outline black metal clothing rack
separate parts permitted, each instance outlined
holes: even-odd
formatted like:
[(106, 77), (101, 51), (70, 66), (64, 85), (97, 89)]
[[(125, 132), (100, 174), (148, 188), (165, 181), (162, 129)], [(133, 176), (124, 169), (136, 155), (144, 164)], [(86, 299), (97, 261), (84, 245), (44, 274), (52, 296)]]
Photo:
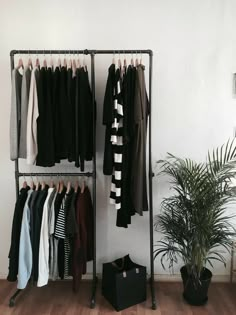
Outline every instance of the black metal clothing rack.
[[(14, 57), (17, 53), (19, 55), (38, 54), (49, 55), (62, 54), (82, 54), (91, 56), (91, 80), (92, 100), (94, 105), (95, 99), (95, 55), (102, 54), (117, 54), (115, 53), (130, 54), (137, 53), (149, 55), (149, 99), (150, 105), (149, 128), (149, 144), (148, 148), (149, 156), (149, 202), (150, 206), (149, 217), (150, 243), (150, 283), (152, 303), (152, 309), (156, 310), (156, 301), (154, 283), (154, 267), (153, 244), (153, 204), (152, 181), (153, 175), (152, 166), (151, 125), (152, 91), (152, 78), (153, 58), (153, 54), (152, 50), (109, 50), (90, 50), (87, 49), (83, 50), (13, 50), (10, 52), (11, 72), (14, 68)], [(96, 261), (96, 134), (95, 115), (93, 115), (93, 128), (94, 132), (93, 139), (93, 148), (94, 152), (93, 157), (93, 168), (92, 172), (53, 173), (36, 173), (20, 172), (18, 158), (15, 162), (15, 174), (16, 196), (18, 198), (19, 190), (19, 181), (20, 177), (35, 176), (81, 176), (92, 177), (93, 181), (93, 206), (94, 228), (94, 250), (93, 269), (92, 292), (91, 296), (90, 307), (94, 309), (96, 302), (96, 290), (97, 284)], [(18, 289), (12, 296), (9, 302), (9, 306), (14, 306), (16, 297), (22, 290)], [(19, 135), (19, 130), (17, 130), (17, 131)]]

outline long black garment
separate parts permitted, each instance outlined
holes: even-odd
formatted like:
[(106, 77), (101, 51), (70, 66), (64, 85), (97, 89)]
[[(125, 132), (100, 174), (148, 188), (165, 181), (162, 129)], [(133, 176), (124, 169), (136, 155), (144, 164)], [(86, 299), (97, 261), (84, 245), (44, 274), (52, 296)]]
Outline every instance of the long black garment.
[(86, 107), (86, 122), (87, 120), (86, 127), (86, 146), (85, 157), (86, 161), (91, 161), (94, 155), (93, 148), (94, 129), (93, 120), (94, 118), (94, 125), (96, 122), (96, 118), (97, 114), (96, 109), (96, 100), (94, 104), (93, 103), (92, 96), (92, 92), (90, 86), (88, 74), (88, 72), (86, 69), (85, 74), (85, 83), (87, 94), (86, 98), (87, 102)]
[(17, 280), (18, 270), (19, 248), (19, 242), (20, 238), (21, 226), (23, 211), (24, 207), (27, 197), (27, 193), (30, 188), (28, 186), (25, 188), (21, 188), (19, 195), (16, 202), (15, 207), (12, 225), (11, 242), (10, 250), (8, 255), (9, 261), (9, 269), (8, 273), (7, 280), (12, 282)]
[(114, 113), (113, 109), (115, 82), (116, 82), (115, 77), (115, 66), (113, 63), (109, 68), (108, 72), (108, 76), (106, 85), (104, 101), (103, 106), (103, 123), (106, 127), (105, 136), (105, 147), (104, 152), (103, 171), (104, 175), (112, 175), (113, 167), (114, 162), (112, 145), (111, 140), (111, 127), (112, 123), (114, 120)]
[(73, 195), (71, 199), (71, 203), (69, 209), (68, 207), (68, 212), (66, 220), (66, 224), (65, 229), (66, 235), (73, 238), (78, 232), (78, 226), (76, 222), (76, 216), (75, 212), (76, 202), (78, 196), (80, 192), (80, 189), (79, 186), (77, 192), (74, 191)]
[(132, 202), (131, 195), (131, 167), (133, 162), (132, 160), (133, 158), (132, 151), (134, 135), (134, 98), (135, 88), (136, 72), (136, 68), (130, 65), (127, 70), (126, 74), (123, 81), (123, 91), (124, 107), (123, 105), (124, 113), (123, 123), (124, 135), (123, 155), (122, 176), (122, 209), (125, 209), (128, 216), (131, 216), (135, 214), (134, 206)]
[(93, 110), (95, 113), (95, 104), (92, 104), (92, 95), (89, 83), (88, 74), (87, 70), (82, 67), (76, 70), (76, 97), (75, 102), (76, 110), (75, 108), (76, 116), (76, 155), (75, 166), (80, 167), (81, 171), (84, 171), (84, 164), (85, 160), (91, 160), (93, 156)]
[(55, 230), (58, 216), (62, 202), (62, 201), (64, 197), (66, 192), (66, 188), (64, 187), (62, 191), (63, 192), (58, 192), (56, 196), (54, 204), (55, 218), (55, 226), (54, 230)]
[(33, 224), (33, 232), (34, 230), (33, 237), (32, 247), (33, 257), (33, 277), (34, 281), (38, 281), (38, 271), (39, 251), (40, 235), (42, 218), (44, 202), (45, 202), (47, 195), (49, 186), (45, 184), (45, 187), (41, 190), (40, 190), (36, 201), (32, 209), (34, 215), (33, 218), (34, 219)]
[(123, 104), (123, 142), (122, 153), (123, 157), (122, 166), (121, 197), (121, 209), (117, 211), (117, 218), (116, 225), (119, 227), (127, 227), (128, 224), (131, 224), (131, 216), (135, 214), (135, 211), (132, 203), (130, 189), (130, 182), (132, 159), (132, 150), (133, 124), (134, 126), (133, 117), (134, 94), (136, 67), (129, 66), (126, 70), (123, 76), (122, 92)]
[(67, 71), (67, 79), (68, 99), (69, 120), (68, 133), (68, 161), (70, 162), (75, 161), (75, 137), (76, 133), (75, 126), (75, 94), (76, 82), (76, 78), (73, 74), (73, 71), (70, 67)]
[(112, 175), (111, 191), (110, 196), (110, 202), (115, 204), (117, 211), (117, 215), (116, 226), (128, 228), (127, 227), (131, 222), (129, 211), (127, 208), (126, 200), (123, 196), (123, 172), (125, 163), (124, 158), (124, 154), (125, 150), (124, 141), (126, 141), (125, 134), (128, 131), (123, 127), (127, 125), (127, 104), (123, 103), (125, 102), (123, 90), (126, 83), (126, 73), (122, 73), (121, 69), (115, 69), (115, 65), (113, 64), (109, 67), (103, 107), (103, 124), (106, 125), (105, 145), (103, 169), (104, 175)]
[(31, 244), (35, 243), (34, 242), (34, 215), (35, 205), (41, 189), (41, 186), (39, 186), (38, 190), (34, 190), (31, 195), (30, 198), (29, 202), (30, 216), (30, 232)]
[(143, 65), (138, 65), (137, 69), (135, 85), (134, 106), (134, 120), (135, 124), (134, 137), (132, 148), (132, 160), (133, 160), (131, 172), (131, 196), (135, 211), (141, 215), (143, 214), (143, 211), (148, 211), (147, 185), (146, 166), (146, 145), (147, 127), (147, 123), (149, 112), (149, 103), (147, 95), (145, 82), (144, 71), (145, 69)]
[[(58, 267), (59, 277), (62, 279), (64, 279), (64, 269), (65, 265), (64, 262), (65, 258), (64, 243), (64, 239), (60, 239), (62, 238), (58, 239)], [(64, 187), (62, 191), (63, 192), (58, 192), (56, 197), (54, 205), (55, 217), (55, 229), (56, 227), (57, 221), (59, 212), (62, 205), (63, 199), (65, 196), (66, 192), (66, 188)]]
[(72, 259), (73, 245), (73, 241), (72, 237), (69, 237), (66, 232), (67, 228), (67, 223), (70, 210), (72, 205), (74, 194), (74, 189), (72, 186), (67, 194), (66, 192), (65, 205), (64, 204), (65, 221), (65, 239), (64, 243), (65, 257), (65, 263), (64, 270), (65, 276), (72, 275)]
[(61, 118), (60, 113), (60, 95), (61, 83), (60, 76), (61, 72), (59, 67), (56, 67), (54, 72), (53, 75), (53, 103), (54, 123), (54, 133), (53, 131), (54, 137), (54, 144), (55, 158), (55, 162), (58, 163), (60, 162), (60, 140), (61, 142), (60, 135)]
[(122, 203), (122, 197), (123, 193), (122, 189), (123, 175), (124, 155), (123, 157), (124, 149), (124, 122), (126, 111), (126, 106), (124, 103), (123, 86), (125, 77), (125, 73), (120, 68), (116, 70), (115, 80), (116, 80), (114, 92), (114, 100), (113, 104), (114, 116), (114, 120), (111, 127), (111, 139), (114, 158), (113, 172), (112, 176), (111, 185), (110, 202), (115, 204), (115, 208), (117, 209), (117, 221), (116, 225), (120, 227), (125, 227), (126, 229), (131, 222), (130, 217), (127, 210)]
[[(149, 104), (146, 91), (144, 72), (144, 66), (140, 65), (136, 67), (130, 66), (121, 73), (121, 78), (117, 78), (117, 74), (119, 70), (115, 70), (115, 65), (110, 65), (109, 70), (104, 100), (103, 117), (103, 123), (106, 127), (105, 145), (103, 171), (105, 175), (112, 175), (112, 181), (110, 199), (111, 203), (115, 203), (117, 211), (117, 218), (116, 225), (120, 227), (127, 227), (131, 222), (131, 216), (138, 212), (141, 216), (143, 211), (147, 211), (148, 207), (146, 177), (146, 141), (147, 121), (149, 113)], [(119, 116), (116, 109), (123, 106), (123, 115)], [(122, 83), (121, 92), (117, 90), (117, 83), (119, 79)], [(120, 143), (116, 144), (117, 138)], [(122, 119), (121, 124), (118, 119)], [(119, 157), (119, 163), (116, 162)], [(118, 138), (121, 136), (122, 140)]]
[(68, 158), (68, 154), (69, 148), (68, 143), (69, 131), (71, 123), (70, 120), (70, 112), (68, 104), (68, 100), (67, 79), (67, 71), (66, 67), (61, 67), (60, 80), (60, 89), (59, 93), (60, 97), (59, 104), (59, 120), (60, 124), (58, 132), (59, 133), (55, 136), (58, 137), (59, 146), (59, 150), (58, 155), (60, 159), (66, 159)]
[(53, 87), (52, 76), (53, 76), (51, 68), (42, 67), (40, 70), (39, 78), (37, 86), (38, 98), (38, 102), (39, 116), (37, 122), (37, 132), (38, 154), (36, 160), (36, 165), (46, 167), (50, 167), (55, 165), (54, 135), (54, 118), (52, 98), (52, 85)]

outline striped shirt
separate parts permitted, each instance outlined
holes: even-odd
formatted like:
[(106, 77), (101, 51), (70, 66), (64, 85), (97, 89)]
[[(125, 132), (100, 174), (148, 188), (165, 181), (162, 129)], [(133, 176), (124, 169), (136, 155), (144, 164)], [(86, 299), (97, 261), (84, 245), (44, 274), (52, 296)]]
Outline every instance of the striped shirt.
[(64, 210), (65, 198), (63, 198), (60, 208), (59, 213), (57, 219), (55, 230), (55, 237), (63, 239), (65, 239), (65, 214)]
[(111, 137), (110, 141), (111, 141), (113, 147), (114, 161), (114, 166), (111, 183), (110, 203), (115, 205), (115, 207), (117, 210), (121, 209), (121, 193), (122, 171), (122, 163), (123, 155), (122, 157), (123, 147), (123, 108), (121, 90), (121, 85), (120, 70), (118, 69), (115, 75), (119, 74), (119, 77), (117, 79), (116, 86), (114, 90), (114, 103), (113, 101), (114, 109), (114, 120), (112, 124), (111, 133)]

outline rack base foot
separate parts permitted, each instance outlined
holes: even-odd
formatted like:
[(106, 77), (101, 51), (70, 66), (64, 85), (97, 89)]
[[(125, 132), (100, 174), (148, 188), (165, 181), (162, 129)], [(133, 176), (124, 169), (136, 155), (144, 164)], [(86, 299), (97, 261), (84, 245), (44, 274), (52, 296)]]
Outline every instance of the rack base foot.
[(92, 294), (90, 306), (91, 309), (94, 309), (96, 305), (96, 291), (98, 279), (96, 276), (95, 279), (93, 282)]
[(155, 290), (154, 286), (154, 282), (152, 278), (150, 278), (150, 286), (151, 292), (152, 306), (152, 310), (156, 310), (157, 308), (156, 301)]
[(156, 310), (157, 309), (156, 302), (157, 301), (153, 301), (152, 304), (152, 310)]
[(18, 295), (22, 290), (18, 289), (17, 290), (11, 298), (10, 297), (9, 303), (9, 307), (11, 307), (15, 306), (15, 300)]

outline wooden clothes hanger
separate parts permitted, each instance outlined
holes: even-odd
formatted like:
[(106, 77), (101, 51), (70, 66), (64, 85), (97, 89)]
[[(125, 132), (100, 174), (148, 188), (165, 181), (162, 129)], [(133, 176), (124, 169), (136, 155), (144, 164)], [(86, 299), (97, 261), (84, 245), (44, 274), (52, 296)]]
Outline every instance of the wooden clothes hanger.
[(43, 67), (46, 68), (47, 68), (47, 62), (45, 58), (43, 62)]
[(36, 67), (40, 67), (40, 62), (38, 56), (36, 59)]
[(86, 187), (86, 183), (85, 179), (82, 180), (81, 191), (79, 192), (84, 193), (85, 187)]
[(60, 182), (59, 193), (63, 193), (62, 192), (64, 188), (64, 183), (62, 179)]
[(124, 53), (124, 66), (126, 69), (127, 65), (126, 55)]
[(63, 63), (63, 65), (66, 69), (67, 65), (67, 60), (65, 56)]
[(51, 52), (50, 53), (50, 65), (52, 69), (53, 67), (53, 60)]
[(42, 181), (41, 189), (42, 191), (45, 187), (46, 186), (45, 181)]
[(47, 68), (47, 62), (46, 57), (43, 61), (43, 67), (46, 68)]
[(116, 65), (116, 62), (115, 53), (113, 53), (112, 64)]
[(40, 183), (39, 180), (37, 180), (35, 190), (38, 191), (40, 187)]
[(79, 54), (78, 55), (78, 56), (76, 64), (76, 68), (80, 68), (81, 66)]
[(47, 62), (45, 54), (45, 50), (44, 52), (44, 56), (43, 65), (44, 68), (47, 68)]
[(57, 61), (57, 65), (60, 69), (61, 65), (61, 62), (60, 55), (59, 53), (58, 63)]
[(142, 65), (142, 54), (140, 50), (140, 60), (139, 64)]
[(131, 59), (131, 65), (134, 66), (134, 63), (133, 54), (132, 52)]
[(54, 182), (52, 178), (51, 179), (50, 184), (50, 188), (54, 188)]
[(32, 189), (32, 191), (35, 187), (34, 183), (33, 178), (31, 178), (32, 180), (31, 179), (30, 189)]
[(27, 183), (27, 182), (28, 181), (24, 180), (22, 187), (25, 188), (28, 186)]
[(138, 55), (137, 57), (137, 52), (136, 50), (136, 55), (135, 66), (137, 67), (139, 64)]
[(86, 72), (87, 70), (87, 66), (86, 61), (85, 54), (83, 54), (83, 67)]
[(74, 188), (74, 192), (77, 193), (79, 186), (79, 182), (77, 179), (75, 182)]
[(60, 189), (60, 182), (58, 182), (56, 188), (56, 192), (59, 193)]
[(71, 58), (68, 60), (67, 67), (69, 69), (73, 68), (72, 67), (72, 60)]
[(33, 67), (33, 65), (31, 57), (29, 51), (28, 54), (29, 57), (28, 62), (28, 66), (31, 70)]
[(66, 193), (68, 194), (70, 192), (71, 186), (71, 181), (68, 181), (67, 185), (67, 189)]
[(73, 71), (77, 70), (76, 69), (76, 60), (74, 58), (72, 62)]
[(17, 69), (20, 70), (20, 68), (24, 69), (24, 66), (22, 58), (20, 57), (18, 61)]
[(120, 53), (119, 53), (118, 66), (120, 69), (122, 67), (122, 63), (120, 57)]

